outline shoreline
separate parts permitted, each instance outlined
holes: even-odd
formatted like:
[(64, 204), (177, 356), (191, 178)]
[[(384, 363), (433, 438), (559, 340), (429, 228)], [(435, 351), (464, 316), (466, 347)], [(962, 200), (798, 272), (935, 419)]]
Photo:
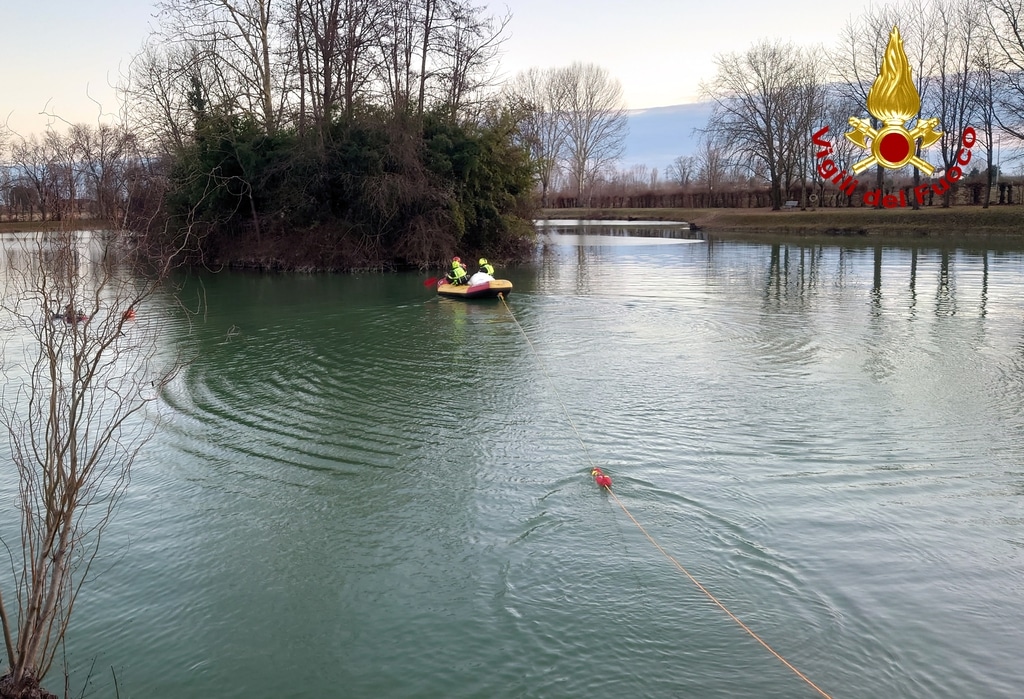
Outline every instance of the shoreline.
[(542, 209), (537, 220), (575, 219), (614, 220), (682, 221), (703, 232), (718, 235), (772, 235), (833, 238), (860, 237), (917, 238), (946, 237), (1007, 237), (1024, 239), (1024, 205), (991, 205), (987, 210), (979, 206), (931, 207), (919, 209), (828, 208), (774, 211), (768, 209), (600, 208)]
[[(578, 220), (637, 222), (682, 222), (690, 224), (692, 230), (715, 238), (741, 240), (758, 240), (767, 237), (807, 242), (843, 242), (888, 240), (901, 243), (933, 241), (997, 242), (1015, 247), (1024, 243), (1024, 205), (1002, 205), (981, 206), (929, 207), (918, 209), (829, 208), (784, 210), (725, 208), (700, 209), (686, 208), (557, 208), (538, 209), (535, 221)], [(78, 219), (59, 221), (0, 221), (0, 234), (55, 231), (108, 230), (114, 227), (110, 221), (98, 219)]]
[[(703, 231), (717, 233), (737, 231), (825, 236), (874, 235), (923, 237), (947, 235), (984, 234), (1024, 237), (1024, 205), (992, 205), (986, 209), (979, 206), (925, 207), (918, 210), (906, 209), (875, 209), (864, 207), (772, 210), (768, 209), (724, 208), (602, 208), (591, 207), (538, 209), (536, 220), (601, 220), (686, 222)], [(58, 221), (0, 221), (0, 233), (70, 230), (103, 230), (112, 228), (112, 222), (100, 219), (77, 219)]]
[(76, 219), (72, 220), (20, 221), (0, 221), (0, 234), (11, 233), (46, 232), (69, 231), (98, 230), (109, 230), (115, 227), (111, 221), (103, 219)]

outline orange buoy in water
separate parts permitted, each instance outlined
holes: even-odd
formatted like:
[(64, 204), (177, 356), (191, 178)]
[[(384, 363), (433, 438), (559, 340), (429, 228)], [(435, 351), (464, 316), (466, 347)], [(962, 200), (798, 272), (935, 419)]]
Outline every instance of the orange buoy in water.
[(594, 467), (591, 472), (591, 474), (594, 478), (596, 484), (602, 487), (610, 488), (612, 484), (611, 478), (605, 474), (600, 468)]

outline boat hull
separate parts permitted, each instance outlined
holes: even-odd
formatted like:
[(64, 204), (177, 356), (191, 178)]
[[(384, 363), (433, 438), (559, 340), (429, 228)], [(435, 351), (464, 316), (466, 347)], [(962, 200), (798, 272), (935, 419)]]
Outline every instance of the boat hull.
[(507, 280), (497, 279), (474, 285), (454, 285), (443, 282), (438, 285), (437, 290), (438, 295), (454, 298), (472, 299), (489, 298), (496, 298), (500, 295), (507, 296), (512, 290), (512, 283)]

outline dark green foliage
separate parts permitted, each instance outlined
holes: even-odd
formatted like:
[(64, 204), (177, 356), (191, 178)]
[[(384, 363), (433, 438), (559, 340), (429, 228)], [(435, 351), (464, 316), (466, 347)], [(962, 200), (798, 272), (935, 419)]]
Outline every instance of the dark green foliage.
[(499, 113), (486, 123), (457, 123), (433, 114), (420, 118), (369, 112), (336, 121), (330, 128), (304, 135), (288, 130), (268, 135), (253, 119), (196, 109), (196, 132), (192, 143), (172, 162), (166, 208), (175, 227), (190, 225), (201, 234), (203, 259), (211, 262), (269, 267), (320, 269), (426, 267), (456, 254), (512, 257), (523, 249), (532, 234), (531, 168), (526, 151), (515, 145), (512, 119)]
[(198, 76), (194, 74), (189, 77), (190, 86), (187, 95), (187, 101), (191, 109), (194, 116), (199, 120), (206, 116), (206, 101), (202, 82)]
[(448, 183), (452, 189), (454, 218), (464, 236), (463, 245), (470, 250), (501, 250), (510, 239), (515, 239), (524, 234), (523, 224), (531, 217), (532, 166), (527, 152), (513, 142), (514, 130), (511, 118), (504, 113), (494, 118), (492, 123), (480, 125), (461, 125), (428, 116), (423, 136), (427, 147), (425, 161), (432, 173)]

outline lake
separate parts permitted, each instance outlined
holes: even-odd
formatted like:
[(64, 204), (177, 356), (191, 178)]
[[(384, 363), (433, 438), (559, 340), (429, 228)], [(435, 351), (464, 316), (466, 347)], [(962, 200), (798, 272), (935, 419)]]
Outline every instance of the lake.
[[(497, 271), (515, 285), (507, 302), (441, 299), (422, 283), (431, 274), (267, 275), (231, 272), (182, 276), (180, 298), (202, 312), (189, 318), (163, 297), (138, 312), (160, 317), (165, 344), (194, 358), (160, 397), (158, 431), (143, 452), (72, 622), (66, 649), (73, 693), (101, 697), (388, 697), (785, 698), (822, 696), (795, 671), (835, 699), (1018, 697), (1024, 680), (1024, 252), (947, 244), (740, 242), (696, 237), (673, 225), (545, 226), (534, 262)], [(694, 580), (791, 666), (783, 663), (710, 599)], [(596, 465), (614, 479), (611, 494), (597, 486), (589, 473)], [(0, 472), (10, 494), (10, 468)]]

